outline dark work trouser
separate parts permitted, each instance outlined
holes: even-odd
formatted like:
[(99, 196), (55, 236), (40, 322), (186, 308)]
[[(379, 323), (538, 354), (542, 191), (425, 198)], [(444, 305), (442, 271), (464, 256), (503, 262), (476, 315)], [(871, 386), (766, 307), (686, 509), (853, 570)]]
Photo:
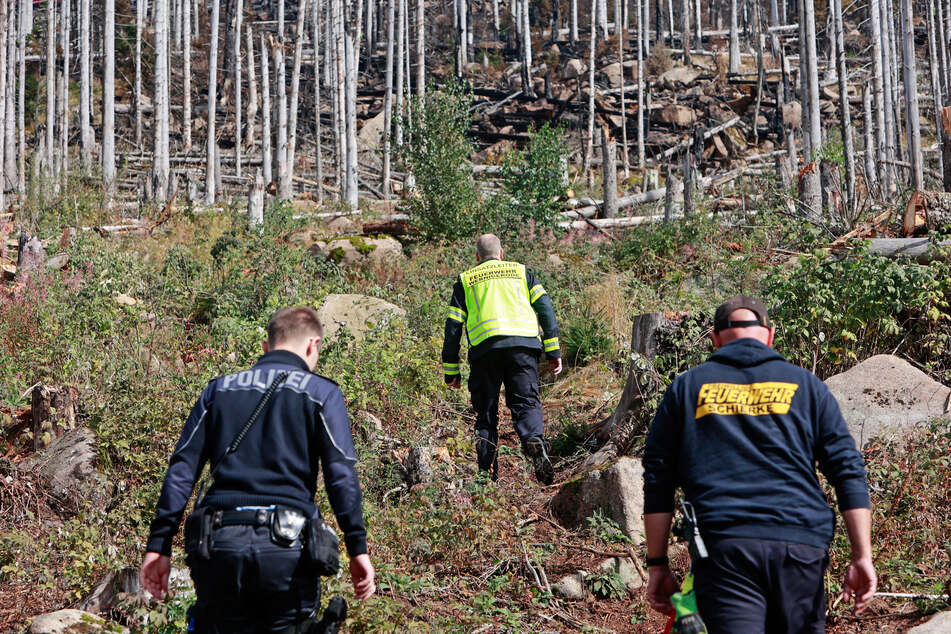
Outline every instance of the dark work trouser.
[(214, 531), (211, 558), (205, 561), (189, 557), (187, 561), (196, 587), (196, 631), (211, 634), (253, 634), (285, 631), (288, 627), (303, 622), (319, 603), (320, 595), (319, 579), (302, 566), (300, 545), (285, 547), (271, 542), (269, 527), (239, 526), (223, 526)]
[(538, 361), (539, 351), (530, 348), (514, 347), (490, 350), (485, 355), (470, 363), (470, 373), (468, 384), (476, 417), (475, 430), (478, 437), (477, 446), (478, 463), (481, 470), (497, 470), (496, 453), (498, 442), (498, 412), (500, 389), (504, 383), (506, 404), (511, 413), (514, 427), (523, 444), (531, 437), (543, 435), (543, 422), (539, 388)]
[(828, 562), (826, 548), (780, 541), (743, 538), (718, 539), (707, 544), (711, 557), (693, 562), (698, 609), (711, 634), (732, 633), (756, 634), (761, 633), (817, 634), (825, 632), (826, 599), (823, 584), (823, 575)]

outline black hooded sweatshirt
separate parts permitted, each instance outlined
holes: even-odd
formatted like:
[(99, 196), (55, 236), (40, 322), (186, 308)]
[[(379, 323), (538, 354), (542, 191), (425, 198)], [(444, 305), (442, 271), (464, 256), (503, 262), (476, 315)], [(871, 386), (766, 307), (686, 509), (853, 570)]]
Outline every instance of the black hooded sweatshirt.
[(667, 390), (649, 432), (643, 457), (645, 513), (673, 512), (675, 489), (681, 486), (687, 500), (693, 504), (703, 538), (740, 537), (777, 540), (827, 547), (834, 533), (835, 515), (824, 497), (816, 472), (816, 465), (834, 487), (840, 510), (870, 507), (863, 460), (830, 391), (813, 373), (786, 362), (780, 354), (754, 339), (743, 338), (723, 346), (704, 363), (679, 376)]

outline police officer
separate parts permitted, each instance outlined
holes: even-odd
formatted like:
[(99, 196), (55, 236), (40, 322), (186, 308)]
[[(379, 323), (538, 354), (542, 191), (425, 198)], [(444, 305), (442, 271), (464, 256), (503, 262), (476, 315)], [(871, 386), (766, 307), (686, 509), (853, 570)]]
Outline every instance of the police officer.
[[(141, 585), (159, 599), (167, 590), (172, 542), (196, 480), (207, 460), (213, 465), (213, 480), (197, 512), (210, 509), (210, 548), (205, 557), (190, 551), (186, 559), (197, 591), (194, 631), (229, 633), (300, 632), (306, 619), (320, 604), (319, 582), (306, 562), (306, 534), (275, 540), (273, 523), (279, 519), (292, 529), (305, 523), (306, 518), (320, 518), (314, 502), (318, 471), (322, 467), (327, 493), (350, 556), (349, 570), (357, 599), (365, 599), (375, 591), (373, 567), (368, 556), (361, 493), (348, 415), (342, 393), (334, 382), (311, 372), (317, 363), (323, 330), (315, 311), (307, 306), (280, 309), (269, 322), (263, 355), (251, 369), (211, 380), (193, 407), (169, 463), (140, 572)], [(251, 425), (234, 453), (227, 453), (241, 430)], [(248, 419), (269, 392), (269, 399), (252, 424)]]
[[(533, 273), (523, 265), (513, 261), (504, 261), (500, 240), (494, 234), (484, 234), (476, 242), (476, 266), (460, 275), (454, 286), (446, 320), (442, 354), (445, 382), (454, 388), (460, 388), (459, 346), (463, 329), (468, 338), (470, 373), (468, 384), (477, 418), (475, 425), (478, 467), (482, 471), (490, 471), (493, 478), (497, 478), (498, 410), (500, 388), (504, 383), (507, 405), (511, 412), (515, 429), (521, 440), (523, 451), (532, 461), (537, 479), (544, 484), (552, 483), (554, 472), (548, 454), (548, 444), (544, 437), (541, 403), (539, 396), (538, 357), (544, 350), (551, 371), (557, 375), (562, 369), (557, 323), (551, 300)], [(539, 324), (544, 337), (539, 339)]]
[(816, 465), (834, 488), (851, 546), (851, 561), (843, 585), (843, 598), (855, 600), (855, 612), (863, 610), (875, 592), (877, 581), (871, 555), (869, 496), (863, 461), (831, 392), (813, 373), (791, 364), (771, 348), (775, 332), (762, 301), (738, 295), (716, 310), (712, 337), (716, 350), (706, 362), (678, 377), (667, 390), (653, 422), (644, 450), (644, 517), (649, 571), (648, 598), (655, 610), (673, 613), (670, 596), (680, 586), (667, 565), (667, 542), (673, 514), (675, 489), (679, 486), (694, 509), (709, 556), (692, 562), (697, 607), (711, 634), (739, 632), (801, 633), (825, 631), (825, 596), (823, 582), (835, 520), (815, 472)]

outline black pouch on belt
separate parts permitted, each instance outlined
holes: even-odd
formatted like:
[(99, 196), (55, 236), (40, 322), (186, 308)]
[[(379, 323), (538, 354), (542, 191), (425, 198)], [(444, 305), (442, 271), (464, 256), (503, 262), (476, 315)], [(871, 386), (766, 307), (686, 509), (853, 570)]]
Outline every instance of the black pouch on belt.
[(339, 556), (339, 539), (335, 531), (325, 523), (319, 513), (308, 522), (309, 531), (305, 551), (308, 561), (314, 573), (320, 576), (335, 576), (338, 572), (340, 567)]
[(207, 507), (200, 507), (194, 511), (186, 518), (184, 530), (185, 544), (185, 551), (187, 556), (200, 560), (208, 561), (211, 555), (214, 509)]

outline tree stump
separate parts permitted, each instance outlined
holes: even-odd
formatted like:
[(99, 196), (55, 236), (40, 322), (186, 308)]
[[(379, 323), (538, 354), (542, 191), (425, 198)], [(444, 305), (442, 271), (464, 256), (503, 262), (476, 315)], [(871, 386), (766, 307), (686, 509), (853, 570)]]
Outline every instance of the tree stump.
[(43, 270), (45, 259), (45, 251), (39, 239), (35, 237), (31, 237), (28, 233), (24, 232), (19, 235), (19, 241), (16, 280), (23, 282), (27, 281), (33, 274)]
[(36, 451), (44, 449), (50, 445), (55, 439), (78, 426), (78, 418), (81, 408), (78, 389), (70, 386), (54, 387), (40, 384), (35, 387), (32, 392), (32, 419), (33, 447)]
[(951, 193), (945, 192), (921, 190), (916, 190), (911, 197), (905, 211), (904, 222), (904, 235), (913, 235), (920, 227), (925, 227), (929, 230), (941, 230), (951, 226)]

